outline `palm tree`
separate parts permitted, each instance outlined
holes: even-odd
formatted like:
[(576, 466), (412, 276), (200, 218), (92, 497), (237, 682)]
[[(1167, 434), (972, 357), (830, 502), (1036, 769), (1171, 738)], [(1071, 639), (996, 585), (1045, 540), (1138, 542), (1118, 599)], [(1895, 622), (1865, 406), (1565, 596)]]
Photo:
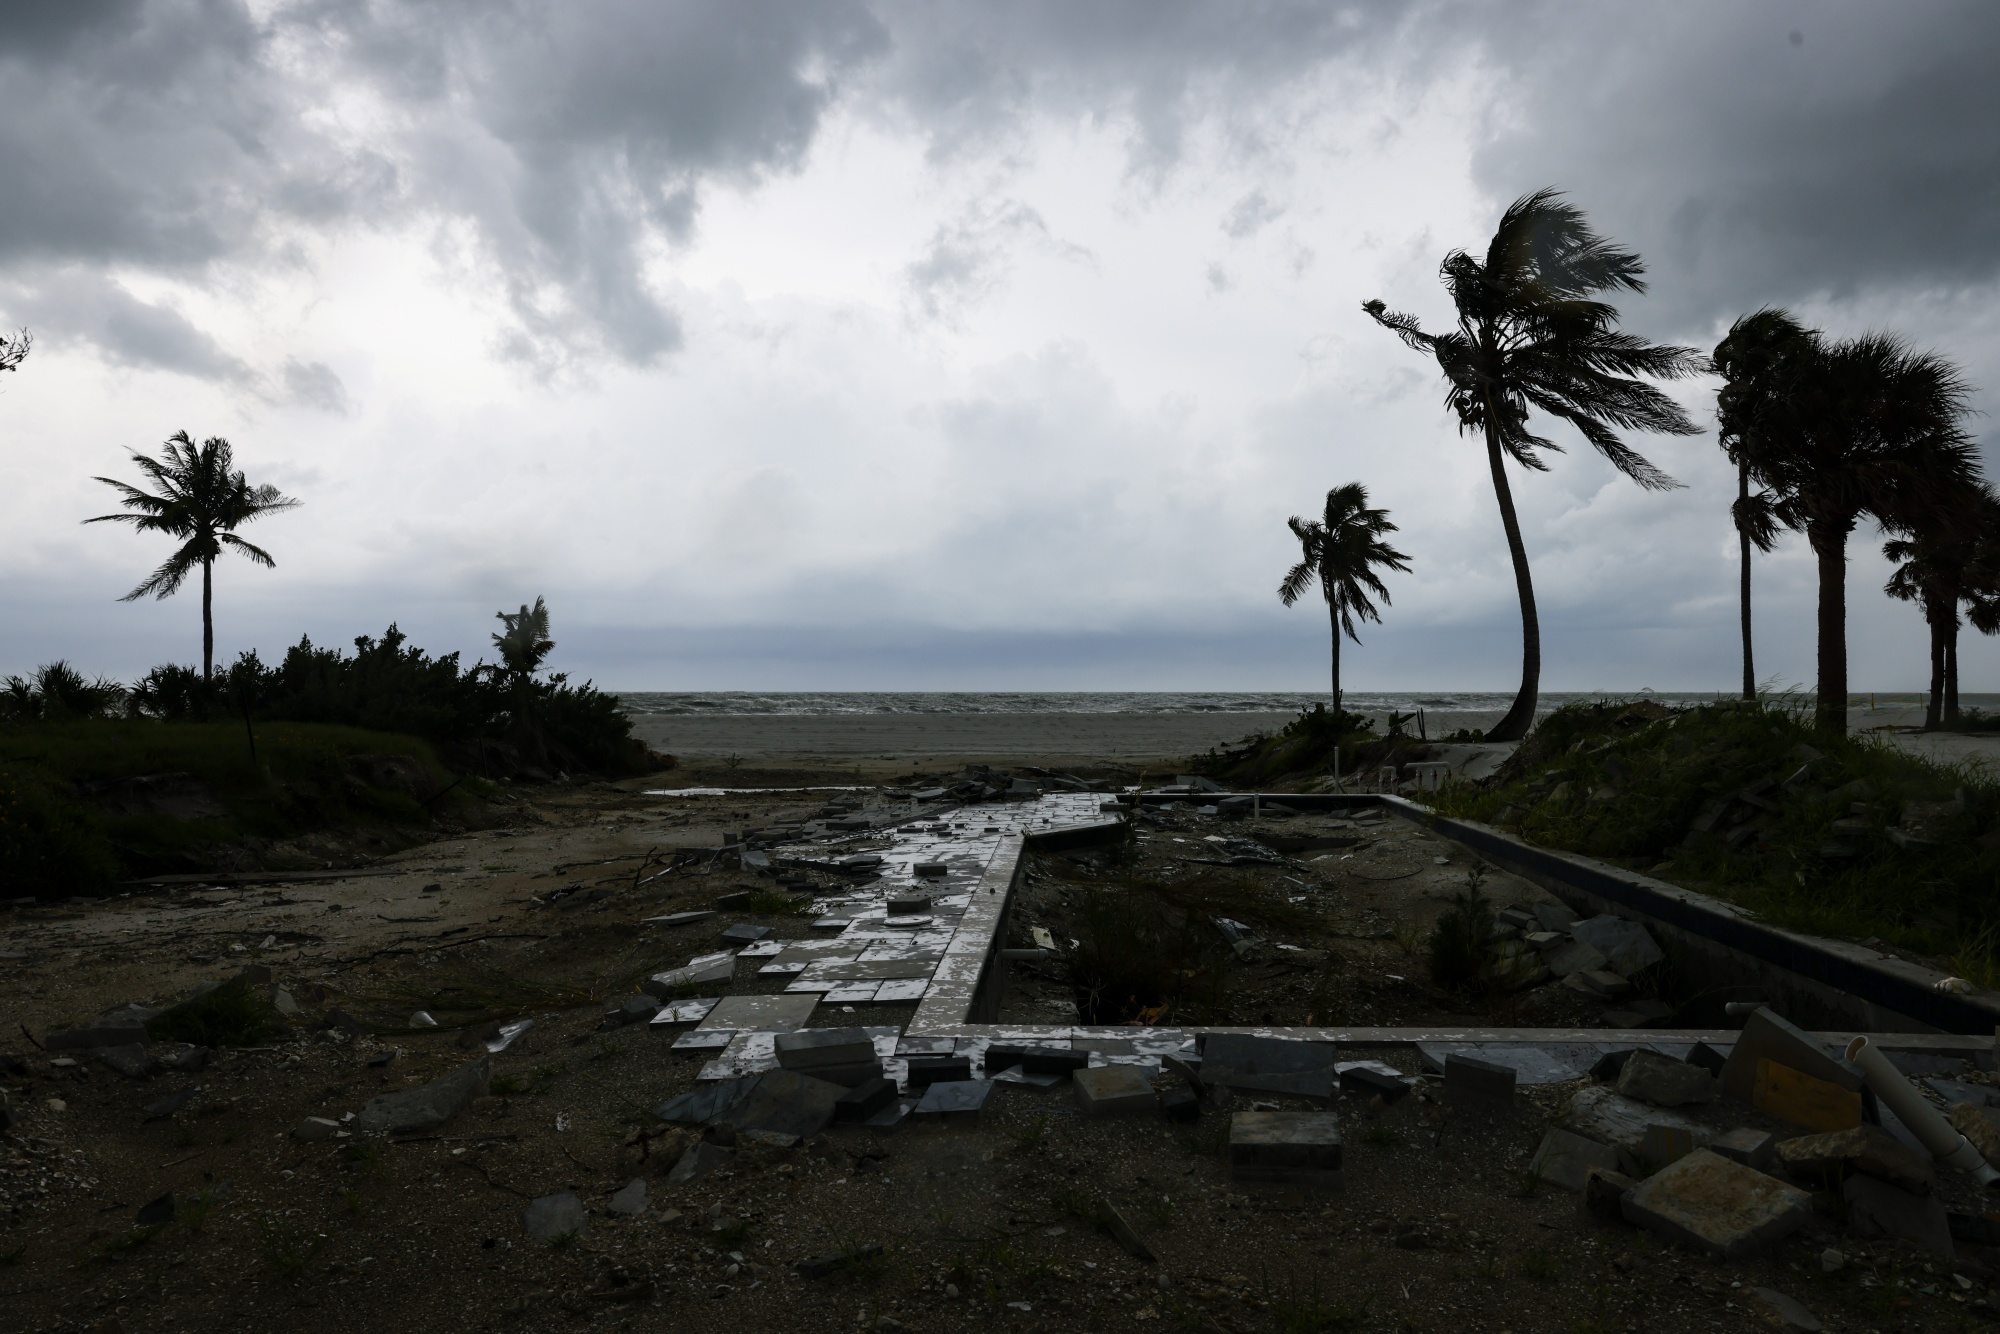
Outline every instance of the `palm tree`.
[(1531, 408), (1568, 422), (1617, 469), (1648, 490), (1672, 489), (1679, 484), (1623, 443), (1614, 427), (1683, 435), (1700, 430), (1672, 399), (1632, 375), (1674, 379), (1704, 371), (1707, 360), (1691, 348), (1654, 344), (1617, 330), (1618, 311), (1594, 295), (1615, 290), (1645, 291), (1641, 259), (1593, 232), (1582, 212), (1549, 188), (1517, 200), (1506, 210), (1482, 260), (1458, 250), (1447, 256), (1439, 272), (1456, 308), (1457, 328), (1441, 334), (1424, 333), (1413, 315), (1389, 312), (1380, 300), (1364, 302), (1364, 310), (1415, 349), (1434, 356), (1447, 382), (1446, 404), (1457, 416), (1461, 433), (1482, 432), (1517, 585), (1523, 624), (1523, 681), (1508, 713), (1486, 734), (1489, 740), (1519, 740), (1533, 723), (1538, 695), (1541, 643), (1531, 577), (1504, 465), (1506, 457), (1530, 470), (1547, 471), (1539, 451), (1561, 447), (1527, 429)]
[(233, 549), (269, 569), (276, 564), (268, 552), (234, 535), (234, 529), (265, 515), (295, 508), (301, 502), (283, 495), (272, 485), (250, 486), (243, 472), (233, 468), (233, 452), (228, 440), (213, 436), (196, 447), (184, 430), (168, 438), (159, 459), (132, 450), (132, 460), (157, 488), (156, 494), (108, 477), (95, 478), (119, 491), (128, 512), (99, 516), (84, 522), (128, 522), (141, 532), (164, 532), (182, 541), (182, 545), (147, 579), (120, 600), (131, 601), (151, 594), (162, 600), (176, 592), (198, 564), (202, 573), (203, 680), (213, 676), (212, 564), (227, 549)]
[(0, 371), (14, 371), (25, 360), (31, 349), (33, 340), (29, 331), (23, 327), (14, 338), (0, 337)]
[(1916, 527), (1884, 544), (1883, 555), (1897, 565), (1884, 589), (1891, 597), (1920, 604), (1929, 633), (1931, 678), (1925, 723), (1926, 731), (1959, 723), (1956, 650), (1962, 602), (1971, 606), (1976, 627), (1991, 633), (1992, 611), (2000, 597), (2000, 500), (1981, 485), (1954, 496)]
[(503, 622), (503, 632), (491, 635), (492, 642), (500, 654), (505, 669), (518, 679), (531, 676), (554, 646), (550, 633), (549, 614), (542, 597), (538, 596), (531, 608), (524, 604), (518, 613), (497, 612), (495, 617)]
[(1740, 554), (1739, 596), (1743, 670), (1742, 691), (1745, 701), (1756, 699), (1752, 622), (1752, 547), (1767, 554), (1775, 547), (1780, 524), (1774, 510), (1774, 496), (1767, 490), (1752, 491), (1752, 457), (1761, 445), (1758, 423), (1765, 418), (1764, 397), (1788, 376), (1778, 373), (1787, 360), (1803, 351), (1790, 318), (1768, 308), (1737, 320), (1715, 351), (1712, 365), (1725, 379), (1718, 397), (1719, 443), (1738, 470), (1738, 496), (1732, 508), (1732, 522), (1738, 534)]
[(1340, 647), (1342, 633), (1359, 644), (1354, 619), (1381, 621), (1370, 593), (1388, 605), (1390, 596), (1376, 571), (1376, 566), (1407, 573), (1409, 559), (1382, 539), (1397, 530), (1386, 510), (1367, 508), (1367, 491), (1355, 481), (1327, 492), (1322, 518), (1316, 520), (1288, 519), (1288, 525), (1301, 544), (1302, 559), (1287, 573), (1277, 592), (1284, 606), (1291, 607), (1317, 579), (1327, 604), (1331, 628), (1331, 691), (1336, 721), (1341, 710)]
[(1739, 442), (1754, 479), (1768, 490), (1772, 517), (1786, 527), (1804, 531), (1818, 563), (1817, 724), (1826, 731), (1845, 734), (1848, 693), (1845, 615), (1846, 543), (1863, 516), (1894, 530), (1917, 532), (1978, 483), (1978, 454), (1961, 423), (1969, 408), (1969, 389), (1953, 365), (1934, 353), (1916, 352), (1895, 335), (1877, 333), (1831, 342), (1780, 310), (1756, 315), (1776, 354), (1746, 362), (1736, 408), (1743, 433)]

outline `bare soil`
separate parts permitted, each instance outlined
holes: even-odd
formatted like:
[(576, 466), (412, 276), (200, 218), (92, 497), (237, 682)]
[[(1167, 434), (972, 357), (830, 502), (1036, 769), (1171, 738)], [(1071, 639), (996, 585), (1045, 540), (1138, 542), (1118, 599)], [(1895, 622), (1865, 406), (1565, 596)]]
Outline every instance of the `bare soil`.
[[(1750, 1289), (1769, 1285), (1807, 1303), (1833, 1329), (1958, 1329), (1983, 1319), (1988, 1270), (1973, 1256), (1953, 1267), (1891, 1243), (1857, 1243), (1828, 1218), (1759, 1259), (1716, 1263), (1580, 1217), (1575, 1196), (1526, 1186), (1526, 1160), (1572, 1087), (1525, 1091), (1512, 1114), (1467, 1114), (1417, 1094), (1390, 1108), (1345, 1101), (1346, 1191), (1326, 1197), (1232, 1184), (1223, 1155), (1230, 1102), (1191, 1125), (1077, 1116), (1067, 1091), (1001, 1087), (977, 1124), (821, 1135), (800, 1150), (737, 1149), (734, 1165), (676, 1192), (663, 1184), (684, 1133), (661, 1130), (648, 1111), (691, 1085), (701, 1064), (643, 1025), (599, 1032), (600, 1016), (643, 975), (701, 952), (735, 919), (803, 936), (808, 922), (783, 905), (668, 932), (640, 920), (770, 884), (697, 860), (650, 882), (679, 849), (715, 849), (723, 833), (816, 807), (819, 796), (650, 797), (629, 785), (535, 790), (490, 811), (492, 825), (397, 854), (354, 879), (144, 894), (0, 916), (12, 1128), (0, 1145), (0, 1289), (10, 1330), (816, 1329), (1663, 1330), (1764, 1328)], [(1171, 860), (1215, 832), (1188, 819), (1147, 831), (1138, 872), (1305, 881), (1299, 911), (1238, 969), (1224, 995), (1245, 1021), (1432, 1024), (1474, 1017), (1428, 984), (1405, 945), (1464, 881), (1457, 851), (1390, 827), (1305, 868), (1201, 868)], [(261, 1049), (220, 1052), (207, 1069), (129, 1082), (87, 1056), (58, 1067), (30, 1038), (132, 1002), (164, 1003), (247, 964), (264, 964), (304, 1008), (290, 1035)], [(376, 1094), (435, 1078), (470, 1059), (457, 1026), (530, 1016), (536, 1025), (494, 1058), (494, 1093), (432, 1135), (303, 1144), (289, 1133), (308, 1114), (338, 1118)], [(1076, 902), (1121, 869), (1041, 858), (1013, 921), (1062, 931)], [(593, 1210), (581, 1238), (560, 1247), (530, 1240), (521, 1219), (530, 1199), (568, 1189)], [(1567, 1025), (1594, 1011), (1579, 997), (1545, 987), (1514, 1000), (1509, 1023)], [(1021, 970), (1010, 982), (1008, 1014), (1050, 1021), (1066, 999), (1060, 979)], [(1159, 1258), (1130, 1256), (1097, 1222), (1103, 1200), (1118, 1207)], [(637, 1176), (650, 1182), (650, 1208), (634, 1220), (602, 1212), (609, 1195)], [(908, 1011), (832, 1009), (819, 1024), (903, 1022)], [(801, 1277), (796, 1261), (840, 1253), (858, 1258), (827, 1278)], [(138, 1209), (171, 1191), (174, 1221), (136, 1227)], [(673, 775), (675, 783), (770, 781), (726, 769)], [(143, 1107), (188, 1089), (182, 1109), (150, 1119)], [(336, 1010), (377, 1030), (359, 1037), (327, 1024)], [(1301, 971), (1276, 945), (1328, 953)], [(1818, 1256), (1831, 1245), (1850, 1262), (1827, 1276)], [(446, 1026), (407, 1028), (420, 1007)], [(1412, 1051), (1371, 1053), (1413, 1070)], [(1529, 895), (1488, 878), (1498, 901)]]

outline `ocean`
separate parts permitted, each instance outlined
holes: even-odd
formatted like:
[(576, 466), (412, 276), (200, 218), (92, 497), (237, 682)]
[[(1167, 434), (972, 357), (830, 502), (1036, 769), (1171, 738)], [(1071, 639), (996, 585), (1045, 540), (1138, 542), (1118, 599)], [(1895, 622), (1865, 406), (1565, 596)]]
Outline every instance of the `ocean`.
[[(826, 716), (868, 714), (1212, 714), (1298, 712), (1328, 699), (1320, 692), (619, 692), (622, 707), (633, 716)], [(1371, 714), (1424, 711), (1452, 714), (1505, 711), (1514, 692), (1353, 692), (1344, 693), (1344, 706), (1355, 712)], [(1543, 692), (1538, 709), (1544, 714), (1573, 701), (1649, 698), (1667, 704), (1710, 702), (1721, 697), (1717, 692)], [(1882, 705), (1918, 703), (1914, 695), (1879, 696)]]

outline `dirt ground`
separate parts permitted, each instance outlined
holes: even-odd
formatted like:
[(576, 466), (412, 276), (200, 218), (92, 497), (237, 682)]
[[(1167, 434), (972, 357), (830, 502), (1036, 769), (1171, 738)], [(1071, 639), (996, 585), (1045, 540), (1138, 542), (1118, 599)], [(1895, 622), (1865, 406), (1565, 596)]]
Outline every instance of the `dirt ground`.
[[(1190, 1124), (1078, 1116), (1067, 1090), (1001, 1086), (976, 1124), (824, 1133), (797, 1150), (738, 1147), (733, 1165), (677, 1191), (664, 1178), (686, 1132), (662, 1131), (649, 1110), (692, 1085), (701, 1062), (644, 1025), (600, 1030), (600, 1017), (644, 975), (710, 949), (721, 926), (746, 919), (798, 937), (810, 927), (766, 882), (697, 858), (654, 880), (680, 849), (716, 849), (723, 833), (816, 809), (825, 795), (653, 797), (631, 784), (527, 791), (489, 811), (491, 827), (443, 837), (350, 879), (154, 892), (0, 916), (0, 994), (7, 996), (6, 1103), (18, 1121), (0, 1144), (0, 1289), (10, 1330), (721, 1329), (1686, 1330), (1766, 1328), (1751, 1289), (1773, 1287), (1807, 1304), (1833, 1329), (1958, 1329), (1986, 1320), (1987, 1252), (1947, 1265), (1892, 1242), (1856, 1243), (1828, 1217), (1760, 1258), (1725, 1264), (1580, 1217), (1576, 1196), (1527, 1185), (1526, 1161), (1574, 1085), (1525, 1091), (1507, 1115), (1447, 1108), (1423, 1092), (1387, 1109), (1344, 1099), (1345, 1191), (1325, 1196), (1233, 1185), (1223, 1154), (1232, 1100)], [(1269, 834), (1362, 836), (1362, 843), (1267, 868), (1203, 867), (1179, 860), (1255, 829), (1180, 816), (1147, 828), (1137, 868), (1090, 865), (1089, 854), (1038, 857), (1013, 924), (1063, 931), (1084, 897), (1115, 875), (1212, 876), (1282, 898), (1295, 913), (1265, 932), (1224, 993), (1244, 1022), (1580, 1024), (1600, 1008), (1553, 986), (1468, 1014), (1426, 984), (1414, 941), (1466, 874), (1458, 852), (1403, 826), (1339, 830), (1326, 820), (1265, 821)], [(264, 965), (302, 1008), (290, 1034), (259, 1048), (219, 1052), (206, 1069), (129, 1081), (89, 1057), (41, 1052), (33, 1039), (127, 1003), (163, 1004), (248, 965)], [(493, 1058), (493, 1092), (435, 1134), (304, 1143), (289, 1134), (308, 1115), (338, 1119), (378, 1093), (427, 1081), (469, 1060), (459, 1024), (532, 1016), (536, 1025)], [(529, 1200), (567, 1189), (592, 1210), (584, 1233), (568, 1246), (531, 1241), (522, 1224)], [(1074, 998), (1046, 968), (1021, 964), (1010, 975), (1006, 1015), (1055, 1023)], [(640, 922), (745, 889), (759, 907), (672, 931)], [(1104, 1200), (1119, 1208), (1159, 1258), (1136, 1259), (1097, 1224)], [(903, 1023), (908, 1007), (829, 1008), (819, 1025)], [(649, 1182), (649, 1208), (635, 1219), (605, 1213), (608, 1196), (637, 1177)], [(821, 775), (677, 772), (674, 783), (752, 785)], [(171, 1192), (172, 1221), (140, 1227), (138, 1210)], [(796, 1261), (849, 1256), (830, 1276), (802, 1277)], [(728, 992), (781, 989), (743, 967)], [(1370, 1054), (1414, 1072), (1413, 1051)], [(1821, 1272), (1829, 1245), (1847, 1257), (1839, 1273)], [(1530, 894), (1489, 877), (1497, 901)], [(418, 1008), (446, 1026), (409, 1028)]]

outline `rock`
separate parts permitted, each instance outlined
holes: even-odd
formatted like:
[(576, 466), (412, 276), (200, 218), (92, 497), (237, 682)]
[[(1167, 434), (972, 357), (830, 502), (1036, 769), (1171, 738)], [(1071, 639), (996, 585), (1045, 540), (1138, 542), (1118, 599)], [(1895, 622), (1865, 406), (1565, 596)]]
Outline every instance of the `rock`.
[(1232, 1114), (1229, 1147), (1232, 1178), (1244, 1182), (1268, 1182), (1339, 1189), (1342, 1184), (1342, 1159), (1337, 1117), (1330, 1113), (1255, 1111)]
[(1776, 1144), (1775, 1137), (1768, 1132), (1746, 1128), (1736, 1128), (1714, 1139), (1708, 1146), (1712, 1151), (1756, 1170), (1764, 1170), (1774, 1157)]
[(53, 1052), (148, 1043), (150, 1037), (142, 1023), (123, 1022), (115, 1024), (92, 1025), (77, 1029), (46, 1033), (41, 1042), (45, 1050)]
[(1531, 911), (1543, 930), (1551, 932), (1568, 932), (1578, 920), (1577, 914), (1566, 906), (1558, 903), (1538, 903), (1529, 906)]
[(1990, 1165), (2000, 1166), (2000, 1109), (1981, 1107), (1961, 1102), (1952, 1106), (1948, 1114), (1949, 1122), (1977, 1149)]
[(586, 1220), (583, 1205), (574, 1193), (564, 1192), (535, 1199), (526, 1207), (523, 1226), (530, 1236), (541, 1241), (553, 1243), (575, 1236), (583, 1230)]
[(1862, 1105), (1861, 1093), (1811, 1076), (1767, 1058), (1758, 1061), (1751, 1097), (1752, 1106), (1809, 1131), (1829, 1132), (1847, 1129), (1862, 1124)]
[(443, 1124), (487, 1091), (491, 1070), (490, 1058), (482, 1057), (439, 1079), (415, 1088), (376, 1097), (364, 1106), (353, 1125), (356, 1131), (402, 1133), (431, 1129)]
[(196, 1090), (189, 1088), (170, 1093), (144, 1105), (141, 1110), (148, 1121), (170, 1117), (187, 1105), (194, 1097)]
[(1149, 1114), (1157, 1107), (1157, 1100), (1153, 1087), (1140, 1068), (1128, 1065), (1111, 1065), (1077, 1071), (1072, 1078), (1072, 1091), (1076, 1103), (1086, 1115)]
[(411, 1028), (435, 1028), (439, 1027), (437, 1020), (426, 1011), (418, 1010), (409, 1015), (407, 1026)]
[(1842, 1196), (1847, 1205), (1847, 1220), (1850, 1230), (1858, 1237), (1887, 1236), (1905, 1240), (1949, 1259), (1955, 1251), (1945, 1208), (1934, 1196), (1919, 1196), (1868, 1175), (1853, 1175), (1842, 1184)]
[(339, 1132), (339, 1123), (326, 1118), (307, 1116), (291, 1133), (293, 1139), (313, 1143), (331, 1141)]
[(100, 1063), (125, 1078), (135, 1080), (147, 1079), (158, 1073), (162, 1068), (158, 1060), (141, 1044), (98, 1047), (92, 1053)]
[(1571, 937), (1578, 943), (1592, 947), (1605, 958), (1610, 971), (1627, 978), (1663, 960), (1664, 953), (1641, 924), (1604, 913), (1570, 926)]
[(1573, 972), (1563, 981), (1566, 986), (1583, 994), (1610, 1000), (1619, 999), (1629, 994), (1633, 988), (1628, 980), (1616, 973), (1603, 969), (1590, 969)]
[(1747, 1018), (1720, 1075), (1723, 1095), (1746, 1102), (1752, 1101), (1759, 1060), (1771, 1059), (1813, 1078), (1858, 1091), (1865, 1082), (1859, 1069), (1830, 1053), (1823, 1044), (1765, 1007), (1756, 1010)]
[(273, 987), (270, 998), (271, 1004), (278, 1014), (287, 1018), (296, 1017), (302, 1009), (297, 1000), (284, 987)]
[(164, 1069), (190, 1073), (197, 1073), (206, 1069), (213, 1054), (212, 1049), (204, 1046), (183, 1045), (156, 1048), (153, 1053)]
[(160, 1196), (144, 1205), (138, 1210), (135, 1220), (136, 1226), (147, 1227), (154, 1227), (163, 1225), (174, 1220), (178, 1211), (175, 1196), (170, 1192)]
[(1622, 1224), (1626, 1221), (1622, 1208), (1623, 1199), (1638, 1183), (1632, 1178), (1614, 1170), (1593, 1167), (1586, 1174), (1582, 1189), (1580, 1208), (1585, 1216), (1596, 1222)]
[(806, 1259), (797, 1262), (794, 1267), (802, 1277), (814, 1279), (826, 1277), (856, 1264), (879, 1258), (884, 1252), (880, 1245), (870, 1244), (857, 1247), (852, 1251)]
[(1546, 1132), (1530, 1164), (1530, 1171), (1538, 1178), (1572, 1191), (1583, 1190), (1588, 1177), (1594, 1169), (1615, 1172), (1620, 1163), (1615, 1149), (1562, 1128), (1552, 1128)]
[(1855, 1172), (1866, 1174), (1918, 1195), (1929, 1195), (1936, 1179), (1932, 1162), (1877, 1126), (1859, 1125), (1846, 1130), (1789, 1139), (1777, 1146), (1777, 1158), (1794, 1178), (1820, 1178), (1838, 1181)]
[(671, 1189), (691, 1184), (717, 1169), (734, 1163), (734, 1150), (703, 1140), (690, 1145), (665, 1179), (665, 1186)]
[(1513, 1068), (1451, 1052), (1444, 1063), (1446, 1101), (1453, 1103), (1482, 1104), (1490, 1106), (1511, 1106), (1518, 1078), (1517, 1072)]
[(1545, 961), (1551, 973), (1558, 978), (1564, 978), (1581, 971), (1603, 970), (1609, 967), (1609, 961), (1599, 950), (1584, 942), (1571, 939), (1565, 941), (1545, 955)]
[(1719, 1078), (1726, 1063), (1726, 1057), (1703, 1041), (1694, 1045), (1685, 1058), (1686, 1063), (1708, 1071), (1712, 1075)]
[(1809, 1310), (1796, 1300), (1773, 1289), (1759, 1287), (1752, 1289), (1759, 1312), (1766, 1324), (1780, 1330), (1800, 1331), (1804, 1334), (1815, 1334), (1825, 1327)]
[(1833, 1248), (1824, 1249), (1819, 1258), (1822, 1272), (1828, 1274), (1838, 1273), (1845, 1268), (1847, 1261), (1843, 1253)]
[(611, 1213), (630, 1218), (643, 1214), (648, 1206), (648, 1194), (646, 1182), (643, 1177), (635, 1177), (625, 1186), (611, 1196), (605, 1205)]
[(1720, 1091), (1717, 1081), (1707, 1071), (1652, 1051), (1640, 1050), (1633, 1053), (1619, 1073), (1616, 1089), (1620, 1095), (1662, 1107), (1703, 1105), (1715, 1100)]
[(1621, 1209), (1629, 1222), (1670, 1240), (1724, 1258), (1736, 1259), (1768, 1246), (1804, 1226), (1813, 1216), (1809, 1194), (1701, 1148), (1637, 1185), (1624, 1198)]

